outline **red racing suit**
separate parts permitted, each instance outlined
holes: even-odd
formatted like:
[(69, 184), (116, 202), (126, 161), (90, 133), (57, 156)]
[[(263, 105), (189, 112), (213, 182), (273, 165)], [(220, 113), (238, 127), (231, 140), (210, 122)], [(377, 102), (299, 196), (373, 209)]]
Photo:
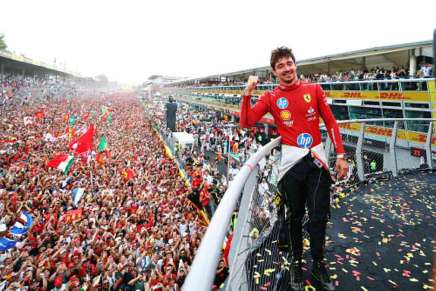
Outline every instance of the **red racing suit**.
[[(327, 102), (326, 96), (320, 85), (299, 81), (290, 86), (279, 85), (274, 90), (265, 92), (252, 108), (251, 105), (251, 96), (243, 96), (241, 105), (240, 122), (240, 127), (251, 127), (268, 112), (272, 115), (278, 128), (278, 132), (282, 139), (282, 145), (290, 146), (291, 152), (297, 152), (301, 149), (306, 149), (305, 154), (295, 158), (294, 160), (299, 160), (310, 151), (314, 153), (314, 156), (323, 162), (323, 166), (326, 167), (326, 157), (317, 157), (318, 151), (311, 149), (322, 147), (322, 142), (319, 123), (320, 116), (325, 122), (329, 136), (333, 143), (337, 154), (344, 154), (344, 149), (339, 129), (333, 114)], [(319, 155), (324, 155), (324, 148)]]

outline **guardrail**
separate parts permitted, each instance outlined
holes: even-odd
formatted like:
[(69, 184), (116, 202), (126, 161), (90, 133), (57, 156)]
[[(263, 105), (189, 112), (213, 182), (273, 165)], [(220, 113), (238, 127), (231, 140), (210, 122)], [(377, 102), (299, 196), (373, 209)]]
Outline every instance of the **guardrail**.
[[(264, 246), (273, 243), (267, 239), (269, 232), (276, 231), (279, 207), (274, 203), (277, 166), (280, 160), (275, 148), (281, 144), (279, 137), (258, 150), (242, 167), (237, 175), (228, 188), (215, 213), (204, 236), (182, 290), (210, 290), (214, 281), (216, 269), (220, 259), (223, 242), (227, 234), (231, 217), (235, 210), (239, 209), (237, 226), (234, 233), (229, 258), (230, 271), (226, 285), (226, 290), (254, 290), (262, 284), (259, 274), (269, 269), (261, 270), (258, 265), (255, 270), (253, 256), (260, 254), (251, 252), (262, 248), (264, 252), (272, 252)], [(435, 119), (411, 118), (396, 119), (374, 119), (337, 121), (342, 126), (341, 131), (347, 150), (347, 158), (352, 166), (345, 186), (378, 178), (384, 178), (399, 175), (402, 171), (419, 168), (435, 170), (433, 154), (436, 150)], [(427, 131), (424, 140), (406, 141), (400, 139), (405, 122), (409, 122), (422, 125)], [(263, 167), (268, 167), (270, 189), (261, 196), (257, 188), (259, 176), (263, 177), (263, 172), (258, 171)], [(373, 134), (369, 128), (375, 127), (382, 122), (392, 124), (387, 132), (386, 136), (382, 138)], [(331, 143), (327, 137), (325, 143), (327, 158), (334, 157), (331, 148)], [(268, 161), (262, 161), (267, 155), (271, 156)], [(358, 123), (358, 130), (350, 126)], [(265, 266), (272, 262), (265, 262)], [(416, 153), (410, 152), (416, 149)]]
[[(336, 81), (315, 82), (320, 85), (326, 90), (352, 90), (389, 91), (424, 91), (428, 90), (427, 83), (436, 80), (435, 78), (403, 78), (399, 79), (384, 79), (362, 80)], [(244, 84), (230, 85), (203, 86), (177, 87), (168, 87), (164, 88), (164, 91), (172, 92), (181, 91), (187, 92), (194, 91), (222, 91), (222, 93), (230, 92), (235, 93), (243, 91), (246, 85), (245, 82)], [(269, 84), (260, 84), (256, 87), (256, 91), (273, 90), (279, 84), (273, 83)]]

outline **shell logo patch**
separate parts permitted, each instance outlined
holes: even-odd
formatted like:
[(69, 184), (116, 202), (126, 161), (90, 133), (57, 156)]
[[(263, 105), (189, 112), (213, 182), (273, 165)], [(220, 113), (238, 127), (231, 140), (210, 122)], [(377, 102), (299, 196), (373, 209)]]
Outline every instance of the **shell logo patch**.
[(288, 111), (288, 110), (284, 110), (280, 112), (280, 115), (281, 119), (287, 121), (285, 120), (290, 120), (291, 118), (291, 112)]

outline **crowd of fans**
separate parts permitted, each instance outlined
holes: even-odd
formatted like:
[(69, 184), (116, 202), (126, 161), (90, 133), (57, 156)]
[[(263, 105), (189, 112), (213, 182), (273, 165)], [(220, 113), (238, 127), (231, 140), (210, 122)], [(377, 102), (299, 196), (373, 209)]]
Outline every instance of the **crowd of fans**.
[(77, 88), (84, 88), (87, 81), (76, 79), (76, 80), (59, 76), (51, 75), (26, 75), (10, 73), (11, 74), (0, 74), (0, 104), (3, 106), (14, 106), (27, 104), (30, 102), (37, 102), (53, 100), (55, 98), (65, 98), (78, 96)]
[[(0, 290), (179, 290), (182, 285), (206, 227), (206, 223), (193, 204), (187, 198), (189, 187), (180, 175), (176, 164), (167, 156), (158, 134), (153, 127), (154, 121), (146, 113), (142, 104), (135, 96), (127, 94), (108, 94), (65, 99), (60, 96), (39, 102), (16, 102), (15, 98), (30, 88), (42, 89), (48, 84), (24, 79), (20, 81), (10, 79), (2, 82), (2, 89), (12, 93), (3, 104), (0, 125), (0, 237), (17, 241), (16, 246), (0, 254)], [(75, 154), (70, 143), (87, 133), (92, 123), (95, 127), (93, 150), (75, 157), (72, 167), (65, 174), (58, 169), (47, 167), (48, 162), (59, 154)], [(30, 214), (33, 219), (32, 227), (26, 235), (16, 236), (9, 231), (13, 225), (22, 222), (19, 215), (24, 211)], [(97, 150), (97, 143), (104, 135), (108, 146), (102, 151)], [(83, 196), (77, 201), (73, 194), (75, 189), (83, 189)], [(58, 80), (56, 84), (67, 87)]]
[[(155, 116), (156, 125), (172, 150), (187, 178), (192, 187), (191, 199), (199, 208), (204, 210), (208, 217), (212, 216), (228, 185), (237, 174), (241, 165), (262, 145), (266, 144), (273, 136), (266, 133), (263, 125), (248, 131), (237, 127), (231, 116), (216, 111), (185, 104), (180, 104), (178, 111), (177, 131), (183, 131), (192, 135), (194, 142), (188, 145), (179, 144), (170, 131), (165, 130), (165, 121)], [(149, 111), (161, 112), (162, 103), (157, 102), (155, 107)], [(269, 172), (265, 172), (266, 177)], [(276, 134), (274, 130), (271, 132)]]
[[(386, 68), (377, 66), (370, 69), (339, 71), (331, 73), (321, 72), (316, 73), (302, 74), (298, 77), (302, 80), (319, 83), (326, 82), (366, 81), (367, 80), (380, 80), (403, 79), (411, 78), (408, 68), (403, 67), (398, 67)], [(244, 86), (246, 81), (247, 80), (240, 80), (224, 79), (222, 80), (214, 80), (204, 81), (193, 84), (193, 86)], [(432, 64), (428, 63), (421, 63), (413, 78), (430, 78), (432, 75)], [(259, 77), (259, 84), (275, 84), (273, 75), (270, 74), (266, 77)]]
[[(312, 82), (317, 82), (356, 81), (375, 80), (379, 80), (402, 79), (410, 77), (409, 70), (403, 67), (394, 67), (390, 69), (386, 69), (382, 67), (376, 67), (371, 69), (359, 70), (354, 70), (332, 73), (334, 74), (318, 73), (305, 75), (301, 75), (300, 78), (301, 79)], [(432, 73), (432, 64), (425, 63), (421, 65), (419, 70), (417, 70), (415, 77), (418, 78), (427, 78), (431, 77)]]

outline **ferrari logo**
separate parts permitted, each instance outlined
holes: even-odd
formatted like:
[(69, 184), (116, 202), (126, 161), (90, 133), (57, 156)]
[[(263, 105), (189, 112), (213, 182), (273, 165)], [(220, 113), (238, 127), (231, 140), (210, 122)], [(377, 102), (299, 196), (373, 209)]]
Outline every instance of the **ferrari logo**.
[(304, 100), (308, 103), (310, 103), (311, 99), (311, 95), (309, 94), (305, 94), (304, 96)]

